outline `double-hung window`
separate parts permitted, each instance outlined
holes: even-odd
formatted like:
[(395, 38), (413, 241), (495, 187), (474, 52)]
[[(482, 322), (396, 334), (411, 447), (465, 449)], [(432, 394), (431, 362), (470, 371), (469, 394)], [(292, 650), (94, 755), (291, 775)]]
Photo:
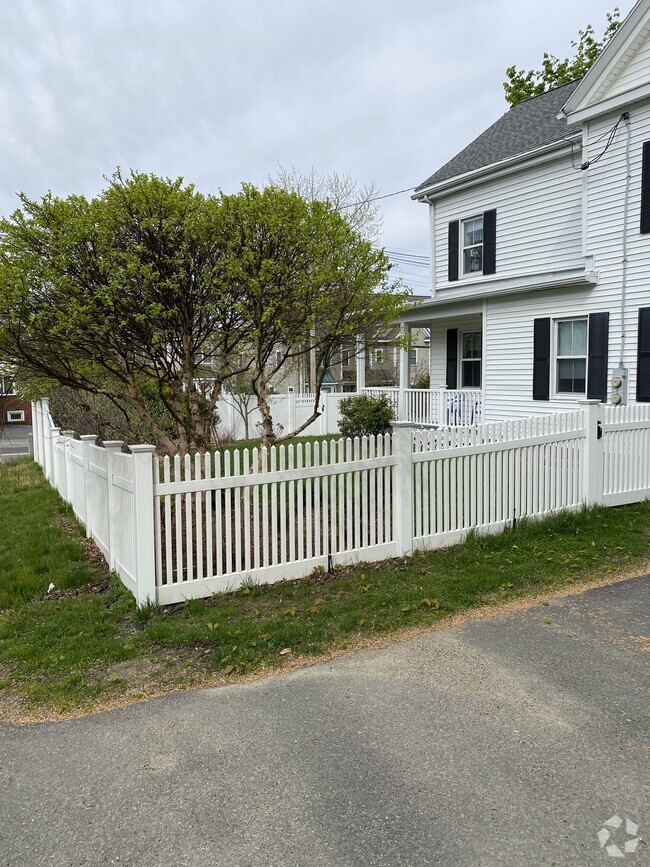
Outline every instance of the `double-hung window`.
[(483, 270), (483, 214), (476, 217), (462, 221), (461, 237), (462, 241), (461, 261), (462, 275), (473, 274), (480, 274)]
[(453, 281), (465, 278), (471, 278), (496, 274), (496, 209), (490, 209), (467, 218), (454, 220), (448, 224), (448, 280)]
[(555, 390), (558, 395), (567, 394), (586, 394), (588, 321), (586, 317), (577, 319), (556, 320), (556, 327)]
[(481, 388), (481, 368), (482, 346), (482, 335), (481, 331), (461, 332), (461, 358), (460, 362), (461, 376), (461, 388)]

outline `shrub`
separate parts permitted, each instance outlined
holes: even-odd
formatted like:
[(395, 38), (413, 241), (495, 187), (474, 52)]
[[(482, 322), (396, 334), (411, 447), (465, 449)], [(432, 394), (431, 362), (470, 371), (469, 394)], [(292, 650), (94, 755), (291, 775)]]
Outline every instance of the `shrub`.
[(394, 417), (393, 408), (387, 396), (372, 397), (367, 395), (358, 395), (341, 400), (339, 406), (341, 419), (339, 425), (340, 432), (347, 437), (384, 434), (390, 431), (390, 424)]

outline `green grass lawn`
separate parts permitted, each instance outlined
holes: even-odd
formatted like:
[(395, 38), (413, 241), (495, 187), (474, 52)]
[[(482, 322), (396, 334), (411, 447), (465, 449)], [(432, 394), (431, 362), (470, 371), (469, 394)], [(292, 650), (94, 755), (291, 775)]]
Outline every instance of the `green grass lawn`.
[[(316, 574), (307, 579), (240, 591), (162, 609), (136, 610), (132, 597), (108, 571), (34, 462), (24, 461), (0, 466), (0, 718), (16, 719), (72, 713), (221, 678), (232, 680), (299, 659), (350, 647), (375, 637), (431, 625), (474, 606), (499, 603), (574, 582), (645, 571), (650, 563), (650, 503), (563, 515), (541, 522), (519, 522), (516, 530), (496, 536), (470, 538), (465, 544), (404, 558)], [(48, 583), (55, 583), (55, 590), (47, 596)]]

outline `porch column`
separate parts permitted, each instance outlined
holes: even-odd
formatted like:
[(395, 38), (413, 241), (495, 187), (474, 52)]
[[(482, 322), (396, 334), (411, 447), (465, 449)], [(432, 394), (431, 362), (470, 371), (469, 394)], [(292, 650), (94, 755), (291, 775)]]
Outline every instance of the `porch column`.
[[(400, 377), (399, 384), (398, 411), (400, 421), (409, 421), (406, 417), (406, 391), (409, 387), (409, 350), (408, 345), (400, 347), (399, 354), (399, 373)], [(410, 336), (411, 326), (403, 322), (400, 327), (401, 337), (404, 338)]]
[(358, 335), (356, 339), (356, 393), (360, 394), (365, 387), (366, 348), (361, 335)]

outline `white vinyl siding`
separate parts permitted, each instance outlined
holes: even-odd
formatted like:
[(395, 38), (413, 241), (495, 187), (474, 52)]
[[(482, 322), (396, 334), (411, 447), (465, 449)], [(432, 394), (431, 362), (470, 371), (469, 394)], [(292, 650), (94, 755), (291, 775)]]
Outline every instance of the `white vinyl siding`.
[[(626, 166), (625, 159), (626, 131), (622, 123), (611, 147), (601, 159), (587, 170), (587, 252), (594, 256), (594, 269), (599, 272), (599, 283), (594, 292), (599, 301), (599, 309), (610, 311), (610, 369), (615, 366), (620, 353), (621, 339), (620, 300), (621, 302), (623, 212)], [(627, 224), (627, 264), (625, 318), (625, 362), (629, 369), (628, 399), (633, 398), (636, 390), (636, 348), (639, 307), (649, 306), (650, 292), (649, 264), (650, 260), (650, 235), (640, 234), (641, 168), (643, 142), (650, 140), (650, 104), (643, 108), (630, 107), (631, 136), (630, 161), (631, 176)], [(589, 123), (589, 138), (592, 142), (614, 126), (620, 115), (620, 111)], [(598, 153), (603, 143), (602, 139), (593, 148), (590, 157)]]
[(646, 35), (646, 40), (642, 46), (635, 51), (631, 51), (631, 56), (612, 84), (599, 95), (599, 101), (624, 93), (648, 82), (650, 66), (650, 42)]
[[(595, 293), (588, 293), (584, 290), (549, 290), (540, 292), (489, 300), (487, 306), (483, 360), (483, 383), (486, 420), (493, 421), (508, 417), (522, 417), (564, 410), (575, 405), (580, 395), (551, 395), (551, 401), (534, 401), (532, 395), (533, 369), (533, 324), (535, 318), (547, 317), (551, 319), (585, 318), (589, 313), (600, 312), (607, 309)], [(612, 367), (612, 323), (610, 318), (610, 339), (609, 366)]]
[[(584, 317), (592, 313), (608, 311), (610, 315), (608, 363), (609, 375), (618, 364), (621, 345), (621, 299), (623, 208), (625, 185), (625, 129), (622, 124), (613, 143), (602, 158), (585, 172), (575, 172), (576, 177), (586, 176), (588, 217), (586, 227), (586, 253), (594, 257), (594, 269), (600, 275), (596, 287), (541, 291), (487, 299), (483, 361), (483, 385), (486, 421), (564, 410), (575, 403), (577, 397), (551, 395), (551, 401), (532, 401), (533, 350), (533, 320), (538, 317), (561, 318)], [(642, 142), (650, 140), (650, 106), (643, 108), (631, 107), (631, 177), (627, 226), (627, 280), (625, 324), (626, 334), (624, 362), (629, 372), (628, 401), (633, 403), (636, 390), (638, 308), (650, 306), (650, 281), (648, 265), (650, 261), (650, 236), (639, 233)], [(589, 155), (593, 156), (601, 150), (605, 140), (601, 136), (615, 124), (621, 112), (614, 113), (589, 124), (589, 140), (600, 139)], [(445, 342), (439, 347), (444, 360)], [(558, 254), (557, 267), (564, 265)], [(497, 237), (497, 258), (501, 254)], [(444, 341), (443, 333), (437, 340)]]
[(581, 244), (581, 207), (582, 185), (579, 171), (573, 171), (569, 157), (565, 156), (548, 164), (528, 169), (451, 194), (435, 202), (435, 287), (460, 289), (463, 283), (472, 281), (472, 275), (462, 275), (458, 283), (449, 284), (447, 275), (448, 226), (450, 221), (496, 208), (497, 214), (496, 249), (496, 278), (523, 275), (552, 270), (561, 263), (563, 267), (580, 267), (583, 263)]

